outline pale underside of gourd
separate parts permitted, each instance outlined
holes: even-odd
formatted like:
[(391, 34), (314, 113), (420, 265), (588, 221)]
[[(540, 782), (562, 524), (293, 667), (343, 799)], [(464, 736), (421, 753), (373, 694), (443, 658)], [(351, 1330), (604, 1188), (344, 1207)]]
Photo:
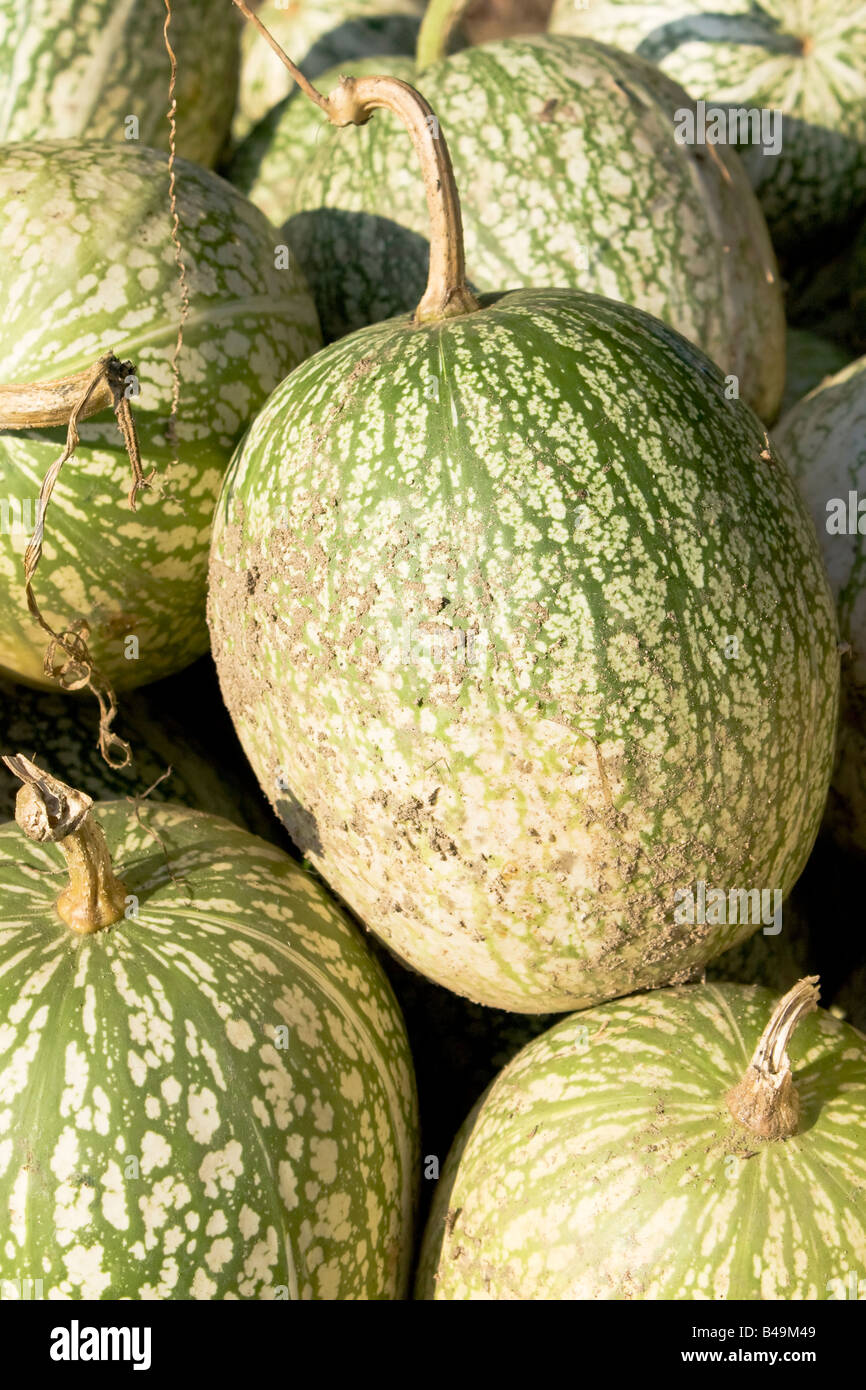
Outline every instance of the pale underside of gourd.
[[(468, 279), (478, 290), (492, 292), (528, 286), (576, 287), (634, 304), (675, 327), (738, 379), (738, 392), (768, 420), (777, 409), (784, 382), (784, 324), (780, 285), (766, 227), (738, 158), (720, 147), (699, 149), (676, 143), (673, 110), (690, 102), (685, 93), (648, 63), (588, 41), (540, 38), (499, 42), (465, 50), (416, 74), (409, 60), (394, 59), (346, 65), (354, 75), (383, 70), (410, 82), (419, 81), (447, 135), (462, 203)], [(283, 230), (313, 288), (326, 339), (415, 306), (426, 279), (429, 235), (421, 182), (399, 121), (384, 111), (359, 130), (334, 131), (322, 125), (322, 113), (294, 97), (269, 117), (239, 151), (230, 176)], [(320, 80), (326, 90), (338, 80), (336, 70)]]
[(838, 609), (841, 638), (850, 647), (843, 659), (838, 751), (826, 816), (831, 830), (844, 846), (866, 852), (866, 533), (866, 522), (856, 508), (866, 494), (866, 357), (862, 357), (825, 381), (783, 417), (774, 431), (775, 440), (802, 493), (814, 521)]
[(776, 244), (796, 253), (800, 240), (846, 222), (859, 205), (866, 203), (866, 4), (861, 0), (802, 0), (794, 7), (786, 0), (765, 0), (758, 6), (747, 0), (665, 0), (661, 3), (636, 3), (632, 0), (595, 0), (584, 6), (577, 0), (558, 0), (550, 25), (554, 33), (588, 36), (635, 53), (657, 64), (696, 99), (715, 106), (755, 112), (766, 121), (775, 112), (783, 113), (780, 152), (766, 155), (760, 145), (743, 151), (745, 165), (768, 221)]
[(575, 1014), (532, 1043), (501, 1073), (456, 1139), (436, 1193), (419, 1265), (418, 1297), (445, 1299), (756, 1299), (785, 1300), (841, 1298), (866, 1261), (866, 1158), (861, 1139), (866, 1101), (866, 1041), (823, 1010), (799, 1022), (789, 1047), (801, 1114), (798, 1132), (784, 1140), (764, 1141), (733, 1119), (724, 1100), (746, 1068), (776, 999), (767, 989), (727, 985), (667, 989)]
[(164, 0), (111, 0), (0, 0), (0, 141), (56, 139), (102, 139), (168, 150), (171, 129), (167, 118), (171, 64), (162, 33), (170, 7), (169, 39), (176, 55), (177, 151), (184, 157), (209, 167), (215, 163), (229, 131), (239, 68), (239, 16), (225, 0), (183, 0), (168, 7)]
[(791, 889), (814, 841), (830, 771), (838, 682), (835, 618), (814, 535), (797, 493), (752, 413), (726, 398), (718, 371), (684, 340), (625, 306), (559, 291), (525, 291), (444, 325), (382, 324), (333, 345), (301, 367), (272, 395), (235, 458), (217, 515), (211, 566), (210, 621), (223, 694), (259, 781), (302, 850), (364, 921), (416, 970), (481, 1003), (528, 1012), (560, 1011), (688, 974), (755, 926), (674, 923), (675, 892), (701, 879), (724, 888)]
[[(256, 11), (278, 43), (297, 63), (308, 79), (315, 80), (334, 65), (364, 57), (414, 53), (424, 0), (322, 0), (288, 6), (266, 0)], [(235, 139), (242, 139), (263, 116), (294, 90), (294, 83), (252, 25), (245, 25), (241, 38), (242, 63), (233, 132)]]
[[(178, 363), (180, 391), (173, 446), (169, 426), (173, 390), (172, 363), (182, 307), (171, 239), (166, 159), (155, 152), (132, 147), (56, 142), (7, 146), (0, 160), (0, 233), (15, 254), (0, 267), (0, 314), (3, 324), (0, 383), (48, 381), (83, 369), (112, 349), (135, 363), (140, 393), (131, 397), (145, 470), (158, 469), (154, 487), (140, 494), (135, 513), (126, 506), (131, 467), (115, 421), (109, 412), (82, 423), (80, 447), (61, 473), (46, 515), (43, 555), (34, 586), (42, 611), (56, 631), (83, 617), (91, 628), (90, 649), (98, 668), (121, 690), (179, 670), (207, 650), (204, 604), (207, 549), (213, 508), (232, 448), (270, 389), (320, 342), (314, 308), (296, 267), (277, 268), (274, 233), (261, 214), (214, 176), (183, 162), (178, 163), (178, 215), (191, 304)], [(0, 431), (0, 667), (15, 678), (46, 686), (43, 663), (46, 638), (26, 609), (22, 556), (36, 523), (40, 483), (64, 447), (65, 428)]]
[(42, 1279), (46, 1298), (221, 1299), (394, 1298), (406, 1288), (416, 1167), (414, 1082), (402, 1019), (384, 978), (361, 939), (321, 889), (280, 851), (217, 818), (170, 806), (142, 808), (138, 818), (122, 803), (105, 803), (93, 810), (138, 916), (81, 939), (71, 935), (52, 906), (64, 879), (58, 848), (29, 844), (14, 826), (0, 828), (3, 916), (0, 927), (0, 1141), (1, 1277)]

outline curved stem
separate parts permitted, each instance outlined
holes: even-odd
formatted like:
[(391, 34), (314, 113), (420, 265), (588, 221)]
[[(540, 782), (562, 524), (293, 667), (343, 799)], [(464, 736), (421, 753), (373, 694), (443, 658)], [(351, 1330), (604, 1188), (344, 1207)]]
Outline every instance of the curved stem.
[(429, 0), (421, 23), (416, 50), (416, 66), (420, 72), (431, 64), (447, 56), (450, 41), (458, 24), (472, 4), (474, 0)]
[(817, 1008), (819, 996), (818, 975), (802, 979), (779, 1001), (759, 1041), (744, 1077), (726, 1096), (727, 1105), (734, 1118), (760, 1137), (773, 1140), (789, 1137), (797, 1132), (799, 1120), (799, 1098), (793, 1081), (787, 1049), (791, 1036), (801, 1019)]
[(69, 424), (74, 412), (78, 419), (87, 418), (115, 405), (117, 390), (122, 395), (127, 376), (134, 373), (133, 363), (122, 363), (111, 354), (107, 354), (95, 364), (77, 373), (60, 378), (32, 383), (0, 385), (0, 429), (47, 428)]
[(3, 757), (3, 763), (23, 782), (16, 799), (16, 822), (25, 835), (36, 842), (56, 842), (65, 856), (70, 882), (57, 899), (56, 906), (61, 919), (77, 934), (91, 934), (120, 920), (125, 912), (126, 889), (114, 874), (107, 845), (101, 828), (88, 817), (93, 800), (48, 774), (21, 754)]
[(389, 109), (402, 120), (410, 135), (422, 168), (430, 220), (430, 263), (427, 287), (413, 317), (416, 323), (430, 323), (473, 312), (481, 306), (466, 284), (462, 223), (458, 193), (445, 137), (429, 104), (412, 86), (392, 77), (343, 78), (328, 98), (322, 95), (302, 75), (243, 0), (233, 1), (266, 37), (304, 93), (324, 111), (333, 125), (365, 124), (376, 109)]

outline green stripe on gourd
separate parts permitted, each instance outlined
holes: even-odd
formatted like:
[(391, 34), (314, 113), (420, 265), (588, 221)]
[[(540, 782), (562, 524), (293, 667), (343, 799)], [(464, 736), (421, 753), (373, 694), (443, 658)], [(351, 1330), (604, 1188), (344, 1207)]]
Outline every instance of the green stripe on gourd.
[[(866, 1275), (866, 1158), (860, 1138), (866, 1119), (866, 1040), (822, 1010), (799, 1020), (787, 1049), (801, 1109), (794, 1133), (783, 1139), (764, 1138), (733, 1116), (725, 1100), (744, 1075), (779, 996), (758, 986), (684, 986), (574, 1014), (525, 1048), (500, 1076), (458, 1136), (436, 1194), (422, 1249), (416, 1293), (422, 1299), (750, 1299), (841, 1299)], [(786, 1075), (785, 1057), (772, 1084)]]
[[(167, 432), (172, 398), (172, 363), (180, 315), (178, 273), (173, 257), (166, 158), (152, 151), (99, 144), (56, 143), (8, 145), (0, 152), (0, 239), (9, 252), (0, 269), (1, 384), (43, 381), (87, 368), (108, 349), (136, 363), (141, 391), (132, 401), (146, 471), (156, 465), (160, 473), (154, 490), (140, 494), (135, 514), (126, 507), (131, 468), (114, 419), (109, 412), (84, 422), (76, 455), (63, 469), (46, 516), (44, 554), (33, 585), (42, 611), (56, 630), (81, 615), (91, 628), (90, 648), (97, 665), (119, 689), (140, 685), (177, 670), (207, 650), (204, 597), (207, 548), (214, 504), (232, 449), (270, 390), (320, 342), (314, 307), (298, 270), (275, 253), (276, 235), (261, 213), (219, 178), (182, 161), (178, 166), (178, 216), (191, 305), (178, 367), (177, 461)], [(46, 636), (29, 616), (23, 594), (22, 555), (36, 520), (36, 503), (43, 478), (61, 451), (66, 429), (0, 431), (0, 669), (37, 684), (48, 684), (42, 670)]]
[[(142, 794), (171, 768), (171, 775), (154, 788), (146, 800), (170, 800), (224, 817), (267, 839), (280, 839), (284, 833), (266, 805), (239, 748), (217, 692), (212, 690), (196, 668), (181, 677), (124, 696), (118, 718), (118, 731), (132, 744), (133, 763), (121, 769), (108, 766), (97, 746), (97, 710), (90, 697), (75, 698), (0, 681), (0, 746), (40, 753), (37, 761), (94, 798), (107, 800)], [(13, 819), (18, 781), (0, 765), (0, 821)], [(181, 701), (188, 695), (192, 702), (184, 712)]]
[[(411, 55), (415, 50), (424, 0), (315, 0), (311, 3), (280, 5), (277, 0), (265, 0), (255, 11), (275, 39), (312, 81), (331, 68), (372, 55)], [(245, 24), (241, 40), (242, 58), (237, 107), (232, 132), (240, 140), (277, 104), (295, 90), (284, 67), (251, 24)]]
[[(168, 9), (162, 0), (9, 0), (0, 0), (0, 141), (74, 139), (136, 140), (146, 147), (169, 148), (168, 96), (171, 66), (162, 35)], [(177, 149), (182, 156), (208, 166), (215, 164), (228, 135), (237, 84), (240, 51), (239, 16), (225, 0), (186, 0), (172, 5), (169, 37), (177, 58)]]
[(356, 931), (321, 888), (279, 850), (213, 816), (173, 806), (143, 808), (140, 824), (128, 805), (104, 802), (91, 812), (111, 848), (123, 905), (138, 900), (137, 916), (81, 937), (60, 922), (54, 904), (63, 860), (56, 846), (30, 843), (15, 826), (0, 827), (3, 916), (0, 926), (0, 1209), (3, 1213), (0, 1279), (42, 1279), (45, 1298), (222, 1299), (388, 1299), (403, 1296), (408, 1275), (417, 1166), (414, 1079), (401, 1016), (383, 975)]
[(838, 609), (841, 637), (851, 647), (842, 664), (842, 700), (837, 761), (828, 806), (828, 825), (845, 847), (866, 850), (866, 357), (862, 357), (826, 381), (786, 414), (774, 431), (774, 440), (796, 479), (815, 524)]
[(828, 377), (838, 372), (850, 362), (850, 354), (836, 344), (814, 332), (806, 330), (789, 328), (786, 335), (786, 374), (785, 389), (779, 412), (781, 417)]
[[(650, 64), (587, 41), (545, 38), (509, 40), (463, 51), (424, 70), (422, 88), (447, 134), (462, 199), (468, 277), (482, 292), (527, 286), (577, 287), (635, 304), (674, 326), (738, 379), (740, 393), (767, 419), (776, 411), (784, 380), (784, 322), (775, 262), (761, 214), (736, 157), (723, 150), (699, 151), (676, 143), (671, 113), (689, 100), (685, 93)], [(415, 306), (426, 277), (428, 238), (421, 179), (400, 123), (383, 111), (361, 130), (331, 132), (314, 106), (292, 99), (269, 117), (239, 151), (229, 175), (283, 229), (311, 283), (327, 339)], [(416, 80), (409, 59), (348, 65), (354, 75), (384, 70), (409, 82)], [(321, 80), (327, 90), (341, 74), (334, 71)]]
[(556, 0), (550, 28), (558, 35), (587, 35), (655, 62), (694, 97), (717, 107), (782, 113), (780, 153), (767, 155), (759, 145), (743, 151), (744, 160), (777, 246), (796, 253), (802, 237), (815, 237), (825, 229), (843, 224), (857, 206), (866, 203), (866, 5), (863, 0), (805, 0), (793, 7), (788, 0), (708, 0), (598, 0)]

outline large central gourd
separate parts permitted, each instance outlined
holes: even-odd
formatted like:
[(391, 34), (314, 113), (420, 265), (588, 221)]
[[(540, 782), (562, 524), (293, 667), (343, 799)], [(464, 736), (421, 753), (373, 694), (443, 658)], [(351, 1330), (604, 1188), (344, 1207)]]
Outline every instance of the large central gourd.
[[(225, 698), (259, 779), (299, 845), (353, 909), (406, 961), (436, 981), (485, 1004), (529, 1012), (563, 1010), (679, 977), (749, 932), (751, 925), (684, 920), (675, 895), (697, 879), (727, 888), (790, 890), (810, 850), (826, 795), (837, 703), (836, 621), (813, 530), (795, 489), (754, 414), (727, 393), (720, 372), (682, 337), (636, 309), (575, 291), (521, 290), (475, 302), (465, 289), (456, 200), (444, 138), (416, 93), (409, 121), (424, 156), (434, 224), (430, 284), (417, 313), (354, 333), (300, 366), (270, 397), (233, 461), (218, 510), (211, 557), (210, 612), (215, 656)], [(336, 120), (390, 98), (404, 110), (411, 89), (383, 78), (344, 83), (328, 100)]]
[[(134, 808), (119, 801), (97, 805), (20, 757), (9, 762), (22, 780), (15, 825), (0, 827), (0, 1221), (0, 1280), (39, 1280), (48, 1299), (391, 1299), (405, 1293), (410, 1256), (417, 1141), (414, 1079), (402, 1019), (384, 977), (356, 931), (321, 887), (282, 852), (217, 817), (178, 806)], [(62, 863), (58, 845), (70, 866), (69, 884), (57, 899)]]

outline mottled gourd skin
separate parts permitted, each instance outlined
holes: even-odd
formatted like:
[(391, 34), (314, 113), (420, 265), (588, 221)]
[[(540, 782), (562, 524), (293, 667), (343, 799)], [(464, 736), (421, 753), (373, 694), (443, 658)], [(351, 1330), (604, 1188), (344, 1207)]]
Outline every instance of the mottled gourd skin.
[[(169, 145), (168, 98), (171, 65), (162, 34), (167, 12), (164, 0), (7, 0), (0, 0), (0, 141), (63, 139), (133, 140), (166, 151)], [(170, 40), (177, 58), (177, 150), (183, 157), (209, 167), (215, 163), (228, 135), (236, 92), (240, 55), (240, 14), (222, 0), (184, 0), (171, 6)], [(138, 131), (130, 137), (129, 116), (137, 117)]]
[(224, 698), (258, 778), (300, 848), (350, 906), (409, 966), (478, 1003), (525, 1012), (558, 1012), (687, 975), (750, 929), (674, 923), (675, 891), (700, 879), (721, 887), (790, 889), (805, 863), (822, 813), (832, 759), (838, 688), (837, 623), (814, 531), (792, 482), (750, 409), (726, 396), (719, 371), (684, 339), (635, 309), (573, 291), (516, 291), (476, 313), (416, 329), (403, 319), (373, 326), (326, 348), (282, 383), (257, 418), (233, 461), (214, 523), (209, 595), (213, 650)]
[[(90, 695), (73, 698), (68, 695), (35, 690), (0, 680), (0, 747), (20, 751), (59, 778), (97, 800), (147, 795), (147, 802), (170, 800), (218, 815), (272, 840), (284, 833), (263, 800), (241, 754), (205, 737), (200, 725), (201, 709), (187, 711), (189, 717), (182, 722), (163, 696), (163, 683), (125, 696), (114, 729), (130, 743), (134, 757), (130, 765), (119, 770), (108, 766), (97, 747), (98, 707)], [(20, 781), (0, 763), (0, 821), (13, 820)]]
[[(813, 518), (837, 605), (841, 638), (851, 646), (842, 663), (842, 691), (838, 754), (827, 812), (828, 825), (843, 847), (866, 851), (866, 534), (866, 517), (855, 516), (855, 530), (849, 531), (849, 493), (866, 498), (866, 357), (861, 357), (817, 388), (783, 417), (774, 431), (774, 439), (795, 478)], [(828, 502), (839, 498), (844, 505), (844, 534), (828, 531)]]
[(145, 808), (139, 825), (126, 804), (104, 803), (96, 809), (120, 877), (139, 900), (139, 916), (86, 938), (73, 937), (56, 915), (52, 902), (63, 879), (58, 848), (32, 845), (13, 825), (0, 828), (0, 1115), (1, 1278), (41, 1278), (45, 1298), (222, 1299), (389, 1299), (403, 1296), (408, 1276), (413, 1199), (417, 1175), (414, 1077), (402, 1020), (384, 977), (363, 942), (323, 890), (280, 851), (215, 817), (169, 806)]
[(786, 335), (786, 374), (785, 389), (780, 408), (780, 419), (796, 404), (828, 377), (842, 370), (851, 360), (851, 354), (833, 342), (812, 331), (789, 328)]
[(742, 151), (746, 168), (769, 223), (775, 245), (796, 252), (800, 241), (846, 221), (858, 205), (866, 204), (866, 3), (862, 0), (764, 0), (758, 6), (751, 0), (588, 0), (557, 0), (550, 25), (554, 34), (587, 35), (652, 60), (697, 99), (720, 106), (783, 111), (782, 150), (776, 157), (757, 147)]
[(822, 1010), (798, 1023), (789, 1051), (803, 1118), (799, 1134), (774, 1144), (763, 1141), (731, 1119), (724, 1102), (727, 1091), (741, 1079), (778, 996), (758, 986), (715, 985), (664, 990), (575, 1014), (526, 1047), (498, 1078), (457, 1139), (437, 1189), (418, 1268), (417, 1297), (457, 1300), (682, 1299), (810, 1300), (843, 1297), (849, 1271), (861, 1273), (866, 1259), (866, 1159), (861, 1138), (866, 1116), (866, 1040)]
[[(268, 0), (257, 7), (257, 14), (286, 53), (312, 82), (331, 67), (369, 56), (413, 55), (425, 0), (293, 0), (287, 6)], [(252, 24), (245, 25), (241, 40), (241, 70), (233, 133), (236, 139), (242, 139), (276, 104), (297, 91), (290, 74)]]
[[(145, 470), (158, 468), (158, 485), (140, 496), (135, 514), (127, 506), (132, 471), (111, 410), (82, 423), (80, 447), (60, 475), (46, 518), (44, 554), (33, 585), (43, 613), (56, 630), (83, 616), (91, 628), (90, 650), (99, 667), (119, 690), (146, 683), (186, 666), (207, 649), (204, 602), (208, 542), (213, 509), (232, 449), (270, 390), (320, 342), (314, 306), (297, 269), (275, 267), (275, 234), (261, 214), (222, 180), (185, 162), (178, 165), (178, 211), (191, 308), (178, 365), (180, 384), (176, 455), (167, 434), (172, 398), (172, 363), (180, 313), (178, 278), (170, 237), (167, 158), (142, 148), (56, 142), (7, 146), (0, 151), (0, 303), (0, 383), (40, 381), (83, 370), (109, 350), (137, 365), (141, 394), (132, 400)], [(62, 450), (66, 430), (0, 431), (0, 667), (13, 677), (47, 686), (42, 665), (47, 637), (29, 616), (23, 591), (22, 557), (33, 525), (41, 480)], [(136, 659), (129, 659), (128, 637), (138, 640)]]
[[(784, 320), (776, 264), (762, 215), (735, 155), (680, 145), (674, 138), (672, 111), (690, 103), (685, 93), (649, 63), (588, 41), (544, 38), (506, 40), (465, 50), (416, 75), (409, 61), (389, 60), (385, 71), (419, 86), (443, 125), (460, 190), (469, 280), (483, 292), (524, 287), (575, 287), (634, 304), (675, 327), (739, 380), (740, 394), (766, 419), (774, 418), (784, 383)], [(427, 213), (418, 161), (400, 121), (381, 111), (362, 129), (324, 129), (322, 113), (311, 104), (290, 101), (250, 139), (232, 179), (282, 228), (312, 286), (326, 339), (414, 307), (424, 289), (428, 256)], [(348, 67), (353, 74), (381, 71), (384, 64), (372, 61)], [(339, 70), (319, 79), (326, 92), (337, 84)]]

